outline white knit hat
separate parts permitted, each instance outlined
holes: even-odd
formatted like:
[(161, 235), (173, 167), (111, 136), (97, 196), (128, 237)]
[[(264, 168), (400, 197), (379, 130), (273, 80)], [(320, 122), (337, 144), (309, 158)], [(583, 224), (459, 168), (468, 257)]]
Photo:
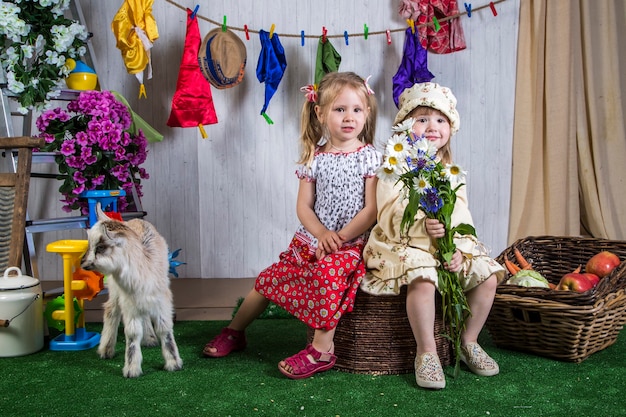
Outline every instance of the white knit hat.
[(399, 110), (395, 118), (394, 125), (399, 123), (412, 111), (419, 106), (430, 107), (440, 111), (448, 117), (451, 128), (451, 134), (453, 135), (459, 130), (460, 124), (460, 118), (456, 108), (457, 100), (449, 88), (441, 86), (439, 84), (431, 82), (415, 84), (412, 87), (405, 89), (399, 98)]

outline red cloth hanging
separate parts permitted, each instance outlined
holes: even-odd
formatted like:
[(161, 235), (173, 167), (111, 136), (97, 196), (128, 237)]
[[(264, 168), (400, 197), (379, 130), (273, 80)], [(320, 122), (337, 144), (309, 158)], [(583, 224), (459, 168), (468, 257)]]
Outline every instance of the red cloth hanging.
[(211, 86), (202, 73), (198, 61), (198, 54), (201, 43), (201, 38), (196, 17), (191, 19), (192, 11), (187, 8), (187, 29), (184, 48), (178, 77), (176, 90), (173, 97), (171, 112), (166, 125), (173, 127), (197, 127), (208, 124), (214, 124), (218, 122), (212, 97)]
[[(407, 19), (412, 18), (418, 26), (418, 31), (422, 47), (430, 52), (438, 54), (444, 54), (466, 49), (466, 44), (460, 18), (455, 18), (441, 22), (442, 18), (458, 15), (459, 12), (457, 0), (402, 0), (399, 9), (399, 14)], [(432, 24), (435, 16), (440, 23), (440, 28), (437, 32)], [(428, 22), (431, 25), (425, 26)]]

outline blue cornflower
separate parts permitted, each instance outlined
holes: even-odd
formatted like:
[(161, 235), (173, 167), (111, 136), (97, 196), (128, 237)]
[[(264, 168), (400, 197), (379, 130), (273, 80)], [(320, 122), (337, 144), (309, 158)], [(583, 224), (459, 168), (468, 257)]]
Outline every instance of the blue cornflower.
[(425, 192), (420, 199), (420, 204), (424, 210), (428, 214), (433, 215), (439, 212), (443, 206), (443, 201), (439, 194), (437, 189), (433, 188), (429, 188)]

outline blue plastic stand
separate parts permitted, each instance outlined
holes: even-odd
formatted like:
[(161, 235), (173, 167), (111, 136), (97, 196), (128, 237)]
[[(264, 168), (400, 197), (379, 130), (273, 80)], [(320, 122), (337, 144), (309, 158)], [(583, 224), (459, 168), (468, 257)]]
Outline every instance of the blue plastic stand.
[(91, 349), (99, 344), (100, 340), (100, 334), (96, 332), (87, 332), (85, 328), (77, 328), (74, 335), (61, 334), (50, 341), (50, 351), (74, 351)]
[(126, 195), (125, 190), (92, 190), (88, 191), (85, 191), (79, 196), (87, 199), (89, 206), (89, 226), (93, 225), (97, 222), (96, 209), (96, 204), (100, 202), (103, 211), (117, 212), (117, 199)]

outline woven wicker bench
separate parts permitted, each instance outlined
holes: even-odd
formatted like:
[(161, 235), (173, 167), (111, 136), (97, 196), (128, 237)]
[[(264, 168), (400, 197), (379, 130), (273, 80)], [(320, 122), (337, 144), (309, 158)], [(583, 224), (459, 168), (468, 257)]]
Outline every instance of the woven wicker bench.
[[(376, 296), (360, 291), (357, 294), (353, 311), (344, 315), (340, 321), (334, 337), (335, 351), (337, 358), (335, 369), (351, 373), (383, 375), (414, 373), (414, 361), (416, 353), (416, 343), (406, 313), (406, 287), (403, 287), (400, 296)], [(438, 354), (443, 366), (451, 365), (453, 357), (452, 347), (448, 340), (441, 335), (444, 329), (438, 294), (436, 304), (435, 334)], [(313, 330), (309, 328), (308, 339), (312, 340)]]

